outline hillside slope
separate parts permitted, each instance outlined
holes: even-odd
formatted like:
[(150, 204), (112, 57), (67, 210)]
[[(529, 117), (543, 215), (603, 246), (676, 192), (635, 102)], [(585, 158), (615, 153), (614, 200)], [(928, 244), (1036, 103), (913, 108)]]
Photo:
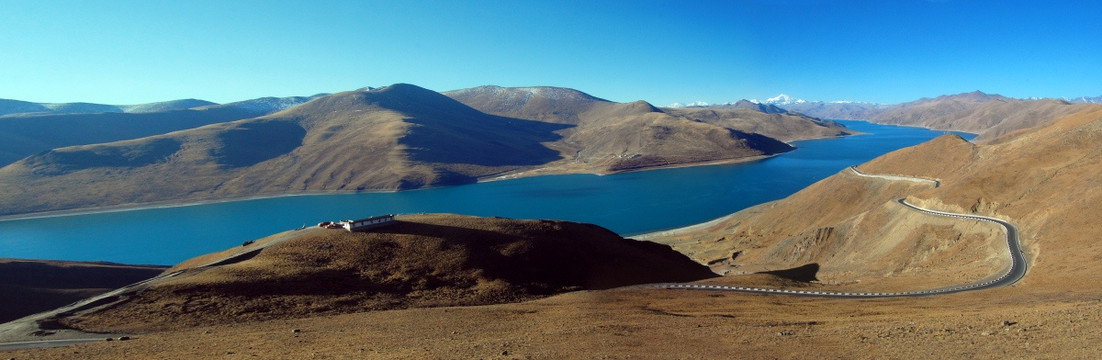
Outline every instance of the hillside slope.
[(1090, 274), (1100, 271), (1096, 255), (1102, 246), (1093, 236), (1101, 230), (1093, 220), (1102, 215), (1098, 173), (1102, 173), (1102, 106), (1093, 106), (1033, 130), (1021, 130), (985, 145), (975, 145), (949, 134), (924, 144), (890, 153), (858, 167), (865, 173), (901, 175), (937, 179), (942, 185), (936, 188), (915, 183), (886, 181), (858, 176), (847, 170), (817, 183), (785, 199), (748, 209), (705, 227), (656, 240), (667, 243), (699, 260), (736, 273), (814, 263), (821, 264), (821, 279), (831, 283), (859, 282), (867, 286), (878, 281), (883, 288), (935, 286), (972, 281), (997, 272), (1007, 265), (999, 250), (1000, 229), (980, 223), (923, 215), (903, 208), (891, 200), (900, 196), (927, 208), (997, 217), (1018, 225), (1031, 267), (1021, 286), (1034, 291), (1057, 292), (1071, 289), (1098, 288), (1102, 281)]
[(343, 230), (309, 229), (283, 234), (292, 238), (264, 249), (239, 261), (207, 267), (195, 267), (204, 260), (186, 262), (168, 271), (184, 271), (180, 275), (157, 281), (133, 293), (129, 300), (103, 310), (63, 320), (66, 324), (87, 330), (139, 331), (190, 326), (418, 307), (474, 305), (515, 302), (576, 290), (610, 288), (634, 284), (669, 281), (692, 281), (716, 276), (706, 269), (663, 245), (624, 239), (598, 226), (560, 221), (481, 218), (453, 215), (398, 216), (397, 223), (367, 232), (350, 233)]
[(425, 186), (473, 182), (477, 178), (559, 159), (559, 153), (540, 144), (560, 138), (552, 132), (566, 126), (493, 116), (478, 112), (437, 93), (410, 85), (396, 85), (378, 90), (347, 92), (324, 97), (270, 116), (215, 124), (135, 140), (60, 148), (24, 159), (0, 169), (0, 196), (10, 200), (0, 205), (0, 214), (8, 214), (96, 206), (281, 194), (310, 191), (417, 188)]

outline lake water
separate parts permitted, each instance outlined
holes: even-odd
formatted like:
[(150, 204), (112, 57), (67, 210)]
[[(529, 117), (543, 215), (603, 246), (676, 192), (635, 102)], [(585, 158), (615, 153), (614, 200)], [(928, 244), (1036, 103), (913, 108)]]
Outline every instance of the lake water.
[[(174, 264), (191, 257), (235, 246), (274, 233), (328, 220), (354, 219), (389, 213), (448, 213), (530, 219), (547, 218), (593, 223), (627, 235), (679, 227), (707, 221), (761, 203), (782, 198), (819, 180), (893, 150), (918, 144), (944, 133), (925, 129), (879, 125), (864, 122), (840, 121), (848, 127), (869, 135), (796, 142), (797, 150), (765, 160), (741, 164), (665, 169), (603, 176), (585, 175), (545, 176), (394, 193), (365, 193), (283, 197), (187, 206), (17, 220), (0, 221), (0, 257), (114, 262), (144, 264)], [(975, 135), (959, 134), (970, 140)]]

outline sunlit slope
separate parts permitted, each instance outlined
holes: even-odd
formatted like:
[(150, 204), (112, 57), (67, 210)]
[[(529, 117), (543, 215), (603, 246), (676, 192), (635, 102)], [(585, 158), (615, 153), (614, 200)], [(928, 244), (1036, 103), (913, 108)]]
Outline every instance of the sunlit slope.
[(1098, 254), (1102, 245), (1095, 236), (1102, 230), (1095, 220), (1102, 216), (1102, 179), (1098, 174), (1102, 173), (1102, 107), (1093, 106), (1033, 130), (1022, 130), (995, 140), (992, 144), (975, 145), (949, 134), (923, 144), (890, 153), (858, 167), (864, 173), (912, 176), (939, 180), (941, 187), (863, 177), (847, 170), (817, 183), (785, 199), (747, 209), (717, 223), (662, 240), (702, 262), (711, 262), (716, 268), (738, 273), (790, 267), (810, 263), (820, 263), (823, 282), (845, 285), (880, 283), (888, 288), (910, 288), (968, 282), (998, 272), (1006, 266), (1000, 229), (993, 225), (926, 215), (907, 210), (892, 200), (903, 196), (920, 206), (952, 212), (972, 213), (1004, 219), (1018, 225), (1031, 267), (1021, 284), (1032, 290), (1057, 291), (1087, 287), (1098, 288)]

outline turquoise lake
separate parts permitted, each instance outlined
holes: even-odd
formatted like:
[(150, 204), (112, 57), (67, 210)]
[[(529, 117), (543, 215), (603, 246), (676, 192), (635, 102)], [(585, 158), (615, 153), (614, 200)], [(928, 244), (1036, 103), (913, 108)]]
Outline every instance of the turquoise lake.
[[(868, 135), (795, 142), (798, 149), (769, 159), (749, 163), (654, 170), (605, 176), (585, 175), (544, 176), (442, 188), (390, 193), (365, 193), (282, 197), (207, 204), (15, 220), (0, 221), (0, 258), (51, 259), (169, 265), (202, 254), (240, 245), (244, 241), (328, 220), (352, 219), (390, 213), (448, 213), (530, 219), (549, 218), (598, 224), (624, 235), (681, 227), (706, 221), (761, 203), (783, 198), (821, 179), (894, 150), (923, 142), (945, 133), (926, 129), (880, 125), (856, 121), (839, 121), (850, 128)], [(970, 140), (975, 135), (957, 133)]]

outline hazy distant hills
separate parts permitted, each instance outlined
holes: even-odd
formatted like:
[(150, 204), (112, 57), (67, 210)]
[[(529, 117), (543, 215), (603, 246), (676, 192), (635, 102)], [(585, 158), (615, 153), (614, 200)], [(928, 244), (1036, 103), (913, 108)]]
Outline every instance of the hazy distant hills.
[[(271, 115), (226, 122), (211, 118), (209, 125), (179, 130), (142, 129), (157, 135), (105, 143), (60, 147), (33, 155), (0, 169), (0, 197), (10, 200), (0, 204), (0, 215), (65, 209), (172, 201), (201, 200), (322, 191), (391, 190), (466, 183), (502, 175), (578, 172), (602, 173), (664, 166), (750, 159), (792, 150), (783, 140), (848, 135), (845, 127), (793, 114), (766, 114), (748, 109), (712, 110), (659, 109), (644, 102), (612, 103), (571, 89), (531, 88), (448, 93), (470, 103), (495, 110), (491, 115), (436, 92), (406, 84), (328, 95)], [(229, 104), (182, 110), (191, 115), (246, 111)], [(95, 114), (102, 118), (137, 114)], [(59, 126), (42, 126), (44, 132)], [(49, 137), (42, 133), (28, 138)], [(456, 94), (474, 94), (465, 98)]]
[(940, 96), (935, 98), (924, 98), (910, 102), (893, 105), (853, 102), (818, 102), (798, 101), (777, 105), (790, 111), (824, 119), (843, 119), (864, 120), (876, 123), (923, 127), (939, 130), (963, 131), (979, 134), (978, 141), (992, 139), (1015, 130), (1032, 127), (1081, 110), (1091, 98), (1081, 98), (1075, 103), (1064, 100), (1048, 99), (1017, 99), (975, 91), (974, 92)]
[(262, 98), (220, 105), (205, 101), (192, 99), (123, 106), (78, 103), (58, 104), (42, 104), (0, 99), (0, 125), (0, 166), (6, 165), (33, 154), (60, 147), (100, 143), (144, 137), (211, 124), (255, 117), (269, 114), (304, 103), (321, 95), (310, 97)]
[(88, 103), (38, 103), (7, 99), (0, 99), (0, 117), (55, 114), (87, 114), (110, 113), (148, 113), (192, 109), (199, 109), (215, 107), (232, 107), (259, 113), (267, 114), (286, 109), (329, 94), (318, 94), (311, 96), (274, 97), (266, 97), (224, 104), (221, 105), (210, 101), (195, 99), (185, 99), (134, 105), (112, 105)]
[[(789, 111), (773, 104), (763, 103), (756, 103), (744, 99), (733, 103), (724, 104), (720, 105), (706, 106), (706, 108), (717, 109), (750, 109), (769, 114), (776, 114), (788, 112)], [(694, 108), (697, 106), (690, 106), (687, 108)]]
[(822, 119), (861, 120), (867, 120), (873, 116), (888, 105), (870, 103), (854, 102), (817, 102), (807, 102), (777, 105), (789, 111), (795, 112)]
[(167, 111), (188, 109), (197, 107), (217, 104), (208, 101), (195, 99), (186, 99), (153, 103), (136, 105), (110, 105), (87, 103), (35, 103), (16, 100), (0, 99), (0, 116), (4, 116), (16, 114), (80, 114), (103, 113), (139, 113)]
[(1030, 100), (1022, 100), (987, 94), (978, 91), (969, 93), (942, 96), (931, 99), (923, 99), (880, 109), (867, 120), (877, 123), (924, 127), (933, 129), (965, 131), (980, 134), (979, 140), (991, 139), (1015, 130), (1033, 127), (1081, 110), (1090, 104), (1072, 104), (1065, 101), (1052, 99)]
[[(820, 279), (827, 283), (886, 282), (905, 288), (927, 288), (975, 280), (998, 272), (1006, 265), (1000, 227), (927, 215), (903, 208), (893, 200), (902, 197), (927, 208), (997, 217), (1017, 224), (1032, 268), (1014, 291), (1061, 293), (1079, 289), (1098, 289), (1102, 282), (1096, 275), (1102, 268), (1097, 258), (1102, 248), (1096, 237), (1102, 229), (1096, 220), (1102, 216), (1102, 191), (1099, 185), (1102, 163), (1102, 105), (1088, 105), (1079, 111), (1033, 128), (1012, 132), (992, 143), (974, 144), (950, 134), (920, 145), (892, 152), (858, 167), (865, 173), (902, 175), (940, 180), (941, 186), (860, 177), (847, 170), (808, 187), (783, 200), (746, 209), (710, 226), (663, 240), (698, 259), (736, 273), (791, 267), (812, 263), (821, 265)], [(972, 96), (990, 102), (1006, 103), (995, 97)]]

